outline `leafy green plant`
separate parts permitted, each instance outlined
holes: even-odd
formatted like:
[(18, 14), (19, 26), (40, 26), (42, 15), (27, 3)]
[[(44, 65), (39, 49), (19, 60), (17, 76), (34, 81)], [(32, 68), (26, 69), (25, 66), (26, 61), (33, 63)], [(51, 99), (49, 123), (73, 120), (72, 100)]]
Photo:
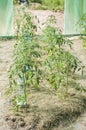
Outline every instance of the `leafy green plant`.
[(72, 54), (64, 49), (64, 46), (68, 46), (71, 47), (72, 43), (71, 41), (65, 38), (59, 30), (54, 28), (54, 27), (48, 25), (46, 29), (44, 30), (43, 37), (43, 41), (45, 44), (44, 48), (46, 51), (46, 56), (47, 54), (45, 65), (46, 63), (47, 71), (46, 69), (47, 75), (47, 79), (51, 85), (53, 87), (58, 90), (58, 89), (63, 88), (65, 92), (66, 96), (67, 95), (69, 86), (68, 87), (69, 83), (69, 79), (73, 76), (70, 76), (76, 72), (74, 71), (79, 71), (83, 68), (81, 63), (77, 57), (76, 57)]
[(34, 6), (35, 9), (44, 9), (55, 10), (59, 10), (57, 9), (63, 10), (64, 8), (64, 0), (30, 0), (30, 2), (39, 3), (41, 5), (37, 7), (39, 8), (36, 8), (37, 5)]
[(13, 61), (9, 71), (9, 81), (10, 85), (11, 93), (13, 93), (13, 101), (15, 108), (16, 109), (17, 109), (22, 106), (28, 107), (27, 106), (27, 100), (29, 93), (29, 88), (32, 87), (36, 88), (37, 90), (39, 87), (40, 80), (41, 70), (39, 69), (40, 63), (38, 58), (41, 56), (38, 50), (39, 46), (40, 48), (39, 44), (38, 39), (35, 34), (35, 30), (36, 28), (31, 21), (31, 19), (30, 15), (25, 12), (24, 11), (24, 15), (22, 15), (23, 19), (22, 23), (20, 25), (18, 24), (17, 38), (16, 43), (14, 47), (14, 52)]
[(60, 9), (61, 11), (64, 7), (64, 0), (42, 0), (42, 4), (46, 5), (48, 9), (52, 9), (55, 10)]
[(80, 20), (78, 22), (78, 26), (82, 27), (81, 28), (81, 31), (84, 33), (86, 33), (86, 14), (84, 14)]
[(84, 34), (83, 38), (82, 36), (83, 42), (83, 46), (86, 50), (86, 35), (85, 37), (86, 33), (86, 15), (85, 13), (79, 21), (77, 25), (77, 29), (79, 27), (81, 30), (81, 34)]
[[(73, 74), (77, 71), (79, 71), (84, 68), (83, 67), (81, 61), (76, 57), (64, 48), (66, 47), (64, 46), (71, 47), (72, 43), (72, 42), (63, 36), (61, 32), (57, 29), (53, 27), (54, 22), (55, 24), (55, 20), (54, 16), (51, 16), (49, 21), (48, 19), (47, 24), (48, 24), (46, 28), (45, 30), (44, 28), (43, 34), (39, 36), (36, 35), (36, 27), (32, 22), (32, 18), (25, 10), (24, 14), (19, 11), (21, 13), (20, 15), (20, 19), (18, 16), (17, 23), (17, 37), (14, 49), (13, 61), (9, 71), (9, 77), (10, 89), (11, 93), (13, 96), (13, 100), (14, 109), (17, 110), (21, 107), (23, 106), (23, 107), (27, 108), (28, 104), (27, 99), (28, 101), (28, 96), (32, 87), (39, 89), (40, 80), (43, 79), (41, 80), (45, 80), (45, 76), (51, 86), (56, 90), (60, 90), (60, 89), (64, 91), (64, 95), (66, 95), (68, 94), (69, 84), (69, 80), (72, 79), (72, 74)], [(40, 53), (40, 50), (44, 52), (45, 54), (45, 56), (42, 62), (40, 62), (41, 57), (42, 53)], [(45, 64), (42, 64), (45, 59)], [(45, 73), (45, 75), (43, 75), (43, 70)], [(42, 76), (44, 76), (44, 78), (42, 79)]]

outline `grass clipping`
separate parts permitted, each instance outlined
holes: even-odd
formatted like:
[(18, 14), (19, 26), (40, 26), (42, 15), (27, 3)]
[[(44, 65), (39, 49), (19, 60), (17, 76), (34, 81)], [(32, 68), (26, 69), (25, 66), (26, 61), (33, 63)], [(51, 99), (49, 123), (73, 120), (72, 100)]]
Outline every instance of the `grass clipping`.
[[(42, 89), (43, 90), (35, 91), (37, 90), (32, 90), (32, 94), (30, 95), (28, 100), (29, 106), (29, 107), (26, 113), (23, 107), (18, 113), (16, 112), (14, 116), (14, 113), (10, 113), (6, 118), (9, 125), (13, 128), (17, 129), (18, 127), (20, 130), (22, 126), (24, 129), (25, 130), (35, 129), (36, 130), (54, 130), (54, 128), (58, 128), (60, 124), (64, 126), (65, 125), (69, 124), (70, 122), (75, 121), (80, 114), (83, 113), (86, 107), (86, 97), (84, 93), (76, 94), (76, 93), (72, 95), (68, 96), (68, 98), (64, 99), (58, 98), (58, 96), (56, 94), (51, 92), (50, 90), (46, 91)], [(24, 122), (24, 126), (20, 125), (21, 124), (20, 122), (21, 118)], [(15, 121), (12, 120), (15, 119)]]

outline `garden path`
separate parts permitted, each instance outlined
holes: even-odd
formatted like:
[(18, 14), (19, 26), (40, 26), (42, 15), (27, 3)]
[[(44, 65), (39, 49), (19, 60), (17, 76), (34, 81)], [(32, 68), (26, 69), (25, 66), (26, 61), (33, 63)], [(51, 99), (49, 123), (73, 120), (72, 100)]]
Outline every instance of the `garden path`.
[(0, 130), (10, 130), (10, 129), (5, 122), (5, 116), (7, 113), (9, 109), (9, 99), (7, 99), (7, 97), (5, 95), (6, 89), (8, 86), (8, 70), (11, 62), (12, 56), (13, 45), (14, 41), (10, 40), (8, 41), (0, 41)]
[[(49, 16), (52, 16), (52, 15), (55, 16), (56, 22), (54, 25), (56, 28), (58, 28), (63, 31), (63, 21), (64, 21), (64, 15), (63, 15), (63, 11), (58, 11), (59, 12), (49, 11), (49, 10), (29, 10), (30, 13), (31, 13), (32, 16), (36, 16), (38, 18), (34, 20), (35, 24), (37, 25), (38, 29), (37, 29), (37, 33), (41, 33), (41, 30), (44, 29), (44, 27), (47, 25), (45, 24), (49, 17)], [(40, 21), (38, 22), (38, 21)], [(39, 27), (41, 27), (39, 28)], [(40, 29), (41, 28), (41, 29)]]

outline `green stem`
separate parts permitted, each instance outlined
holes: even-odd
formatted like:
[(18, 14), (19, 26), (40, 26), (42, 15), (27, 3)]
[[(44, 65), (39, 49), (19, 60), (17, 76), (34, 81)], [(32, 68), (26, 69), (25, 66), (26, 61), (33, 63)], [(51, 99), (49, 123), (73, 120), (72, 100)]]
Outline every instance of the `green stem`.
[(27, 87), (25, 73), (24, 75), (24, 98), (26, 103), (25, 106), (27, 112), (27, 98), (26, 87)]
[(67, 56), (67, 65), (66, 78), (66, 97), (68, 93), (68, 80), (69, 68), (68, 59), (69, 61), (68, 57), (68, 53)]

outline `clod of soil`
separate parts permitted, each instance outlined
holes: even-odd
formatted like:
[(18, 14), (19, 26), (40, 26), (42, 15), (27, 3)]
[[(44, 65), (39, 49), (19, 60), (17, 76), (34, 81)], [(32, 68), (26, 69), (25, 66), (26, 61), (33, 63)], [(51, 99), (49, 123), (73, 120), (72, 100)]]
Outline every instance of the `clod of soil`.
[(19, 121), (18, 124), (20, 127), (24, 127), (25, 126), (25, 122), (23, 121)]

